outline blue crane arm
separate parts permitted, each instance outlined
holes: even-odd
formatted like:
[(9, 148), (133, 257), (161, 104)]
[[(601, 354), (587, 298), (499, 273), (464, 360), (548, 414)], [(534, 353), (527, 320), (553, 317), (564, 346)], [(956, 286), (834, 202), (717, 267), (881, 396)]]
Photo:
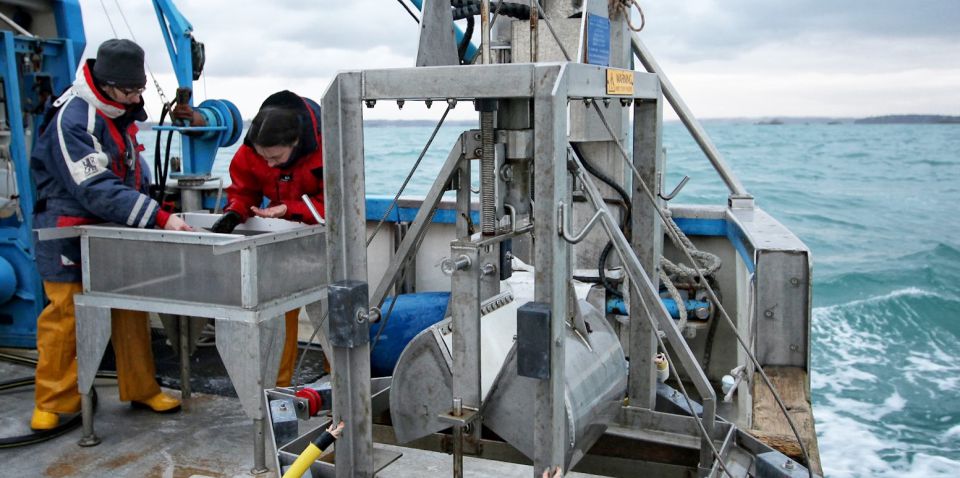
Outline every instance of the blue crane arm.
[(178, 86), (182, 88), (191, 88), (193, 83), (193, 65), (191, 49), (191, 45), (193, 26), (178, 10), (171, 0), (153, 0), (153, 4), (158, 20), (178, 82)]

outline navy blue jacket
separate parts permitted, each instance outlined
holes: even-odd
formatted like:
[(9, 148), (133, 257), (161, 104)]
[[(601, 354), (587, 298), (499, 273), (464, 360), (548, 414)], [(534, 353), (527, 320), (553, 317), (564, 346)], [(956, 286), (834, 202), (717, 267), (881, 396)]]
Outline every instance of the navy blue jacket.
[[(57, 110), (36, 143), (31, 156), (31, 169), (37, 189), (37, 206), (35, 210), (35, 228), (63, 227), (107, 222), (142, 228), (153, 228), (159, 222), (165, 223), (168, 215), (160, 211), (158, 203), (146, 195), (151, 176), (145, 162), (140, 156), (135, 122), (147, 119), (142, 106), (127, 107), (112, 101), (96, 89), (92, 77), (93, 60), (89, 60), (77, 74), (76, 82), (53, 105)], [(43, 280), (55, 282), (81, 282), (79, 238), (37, 242), (37, 265)]]

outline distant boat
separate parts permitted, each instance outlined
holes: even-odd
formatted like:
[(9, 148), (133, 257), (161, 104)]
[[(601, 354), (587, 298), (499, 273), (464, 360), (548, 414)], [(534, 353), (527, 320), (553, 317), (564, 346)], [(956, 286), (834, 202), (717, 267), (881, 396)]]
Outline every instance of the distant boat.
[(834, 121), (830, 121), (826, 124), (831, 125), (837, 125), (842, 124), (842, 122), (838, 120), (832, 120)]
[(785, 123), (781, 120), (776, 118), (769, 120), (763, 120), (756, 123), (754, 124), (761, 125), (782, 125)]

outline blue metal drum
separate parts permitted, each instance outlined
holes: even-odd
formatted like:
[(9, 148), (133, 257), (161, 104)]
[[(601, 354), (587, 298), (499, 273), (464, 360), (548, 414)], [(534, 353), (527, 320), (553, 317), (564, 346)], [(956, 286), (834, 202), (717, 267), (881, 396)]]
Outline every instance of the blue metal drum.
[[(371, 353), (371, 373), (373, 377), (391, 376), (401, 354), (409, 342), (423, 330), (445, 318), (450, 292), (426, 292), (400, 295), (387, 320), (382, 319), (377, 323), (371, 325), (370, 332), (371, 346), (381, 328), (386, 325)], [(390, 297), (385, 300), (381, 310), (385, 319), (395, 298)]]

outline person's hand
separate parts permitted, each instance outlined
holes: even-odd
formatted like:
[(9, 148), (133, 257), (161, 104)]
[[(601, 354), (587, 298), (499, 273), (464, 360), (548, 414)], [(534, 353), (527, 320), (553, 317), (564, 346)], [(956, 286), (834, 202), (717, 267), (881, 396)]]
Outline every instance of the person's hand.
[(336, 426), (332, 425), (326, 430), (331, 435), (336, 439), (340, 439), (339, 438), (345, 425), (344, 421), (341, 420)]
[(173, 119), (175, 123), (179, 121), (181, 123), (185, 121), (189, 121), (191, 126), (205, 126), (206, 122), (202, 114), (196, 111), (187, 103), (181, 103), (183, 104), (178, 104), (170, 111), (170, 115)]
[(233, 232), (233, 231), (242, 221), (240, 214), (234, 211), (229, 211), (224, 214), (215, 222), (211, 228), (211, 232), (228, 234)]
[(190, 226), (177, 215), (170, 215), (166, 223), (163, 228), (164, 230), (179, 231), (193, 231), (193, 228)]
[(256, 216), (266, 218), (282, 218), (287, 212), (287, 207), (284, 203), (280, 205), (266, 208), (260, 208), (252, 206), (250, 209)]

